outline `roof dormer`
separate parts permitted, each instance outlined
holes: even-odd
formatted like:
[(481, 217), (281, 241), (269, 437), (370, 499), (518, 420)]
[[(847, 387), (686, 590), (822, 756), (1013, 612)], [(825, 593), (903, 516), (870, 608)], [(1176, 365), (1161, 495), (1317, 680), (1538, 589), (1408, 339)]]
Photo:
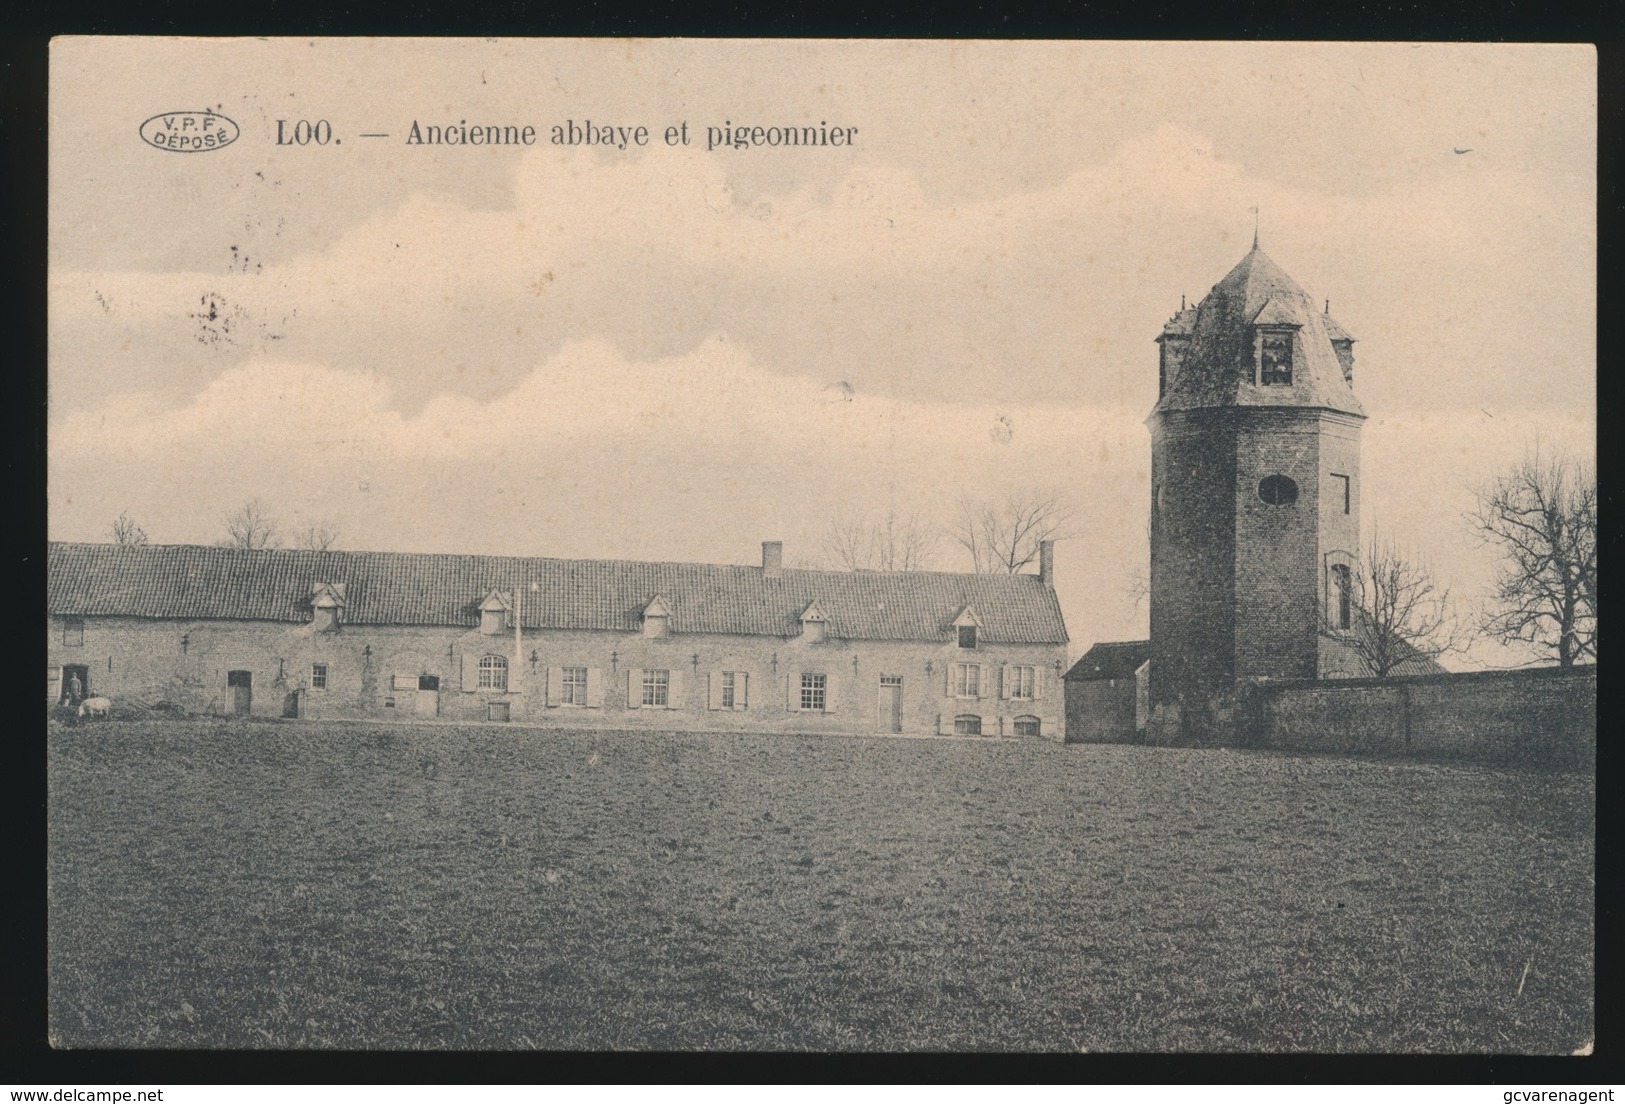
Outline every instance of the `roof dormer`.
[(312, 621), (317, 631), (336, 631), (343, 619), (343, 611), (346, 606), (345, 593), (346, 587), (344, 583), (317, 582), (312, 585), (310, 603), (312, 610)]
[(799, 617), (802, 629), (802, 640), (811, 643), (823, 642), (827, 637), (828, 623), (829, 619), (820, 602), (816, 599), (809, 602)]
[(956, 643), (959, 648), (975, 649), (978, 645), (982, 623), (972, 607), (967, 604), (951, 623), (956, 637)]
[(492, 589), (478, 607), (480, 615), (480, 632), (486, 635), (496, 635), (505, 631), (512, 626), (512, 613), (513, 609), (512, 596), (504, 591)]
[(641, 613), (642, 635), (653, 638), (660, 638), (669, 635), (671, 614), (670, 603), (661, 595), (657, 594), (646, 604)]

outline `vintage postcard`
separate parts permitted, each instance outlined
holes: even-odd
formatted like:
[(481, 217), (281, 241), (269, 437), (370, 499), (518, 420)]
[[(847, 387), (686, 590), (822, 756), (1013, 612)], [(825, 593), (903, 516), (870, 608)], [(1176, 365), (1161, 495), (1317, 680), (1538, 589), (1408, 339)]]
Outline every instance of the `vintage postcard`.
[(1490, 1053), (1584, 1054), (1592, 1047), (1596, 646), (1596, 53), (1590, 46), (1205, 42), (66, 38), (50, 47), (48, 747), (51, 1041), (59, 1048)]

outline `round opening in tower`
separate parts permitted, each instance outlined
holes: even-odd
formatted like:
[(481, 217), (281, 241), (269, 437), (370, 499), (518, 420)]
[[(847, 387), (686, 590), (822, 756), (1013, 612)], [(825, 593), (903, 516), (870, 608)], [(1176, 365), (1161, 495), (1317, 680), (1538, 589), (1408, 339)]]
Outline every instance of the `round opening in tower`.
[(1289, 506), (1295, 504), (1298, 496), (1298, 486), (1291, 478), (1281, 475), (1272, 475), (1264, 478), (1259, 484), (1258, 495), (1261, 501), (1272, 506)]

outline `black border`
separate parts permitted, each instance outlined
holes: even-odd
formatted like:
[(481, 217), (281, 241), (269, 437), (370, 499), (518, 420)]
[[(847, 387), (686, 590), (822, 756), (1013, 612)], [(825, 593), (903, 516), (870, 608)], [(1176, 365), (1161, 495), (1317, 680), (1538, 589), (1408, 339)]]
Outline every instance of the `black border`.
[[(190, 3), (135, 6), (100, 0), (52, 11), (45, 0), (25, 0), (0, 45), (0, 154), (5, 166), (3, 274), (6, 343), (0, 361), (11, 365), (10, 415), (19, 422), (7, 437), (13, 508), (6, 557), (15, 579), (25, 581), (39, 619), (24, 621), (22, 659), (28, 659), (44, 616), (45, 473), (46, 50), (54, 34), (817, 37), (1223, 39), (1594, 42), (1599, 50), (1598, 366), (1599, 425), (1616, 411), (1625, 351), (1609, 310), (1620, 290), (1621, 160), (1625, 113), (1625, 4), (1453, 0), (1435, 4), (1300, 5), (1292, 0), (1236, 0), (1228, 7), (1172, 13), (1124, 0), (1018, 14), (986, 2), (955, 10), (845, 12), (823, 3), (812, 14), (735, 2), (704, 11), (668, 3), (624, 11), (599, 3), (530, 11), (517, 0), (444, 12), (421, 0), (399, 3), (383, 14), (357, 6), (302, 7), (273, 0), (236, 8)], [(600, 1084), (709, 1083), (1494, 1084), (1529, 1087), (1620, 1083), (1618, 993), (1602, 979), (1618, 975), (1620, 871), (1617, 822), (1607, 801), (1597, 826), (1597, 1054), (1591, 1057), (1323, 1055), (675, 1054), (95, 1051), (53, 1051), (45, 1042), (44, 746), (37, 724), (23, 720), (7, 738), (6, 856), (11, 874), (0, 1020), (0, 1053), (7, 1082), (51, 1088), (100, 1084)], [(1621, 548), (1614, 503), (1615, 452), (1599, 443), (1605, 560)], [(1616, 780), (1620, 756), (1611, 742), (1614, 695), (1605, 679), (1600, 705), (1599, 787)]]

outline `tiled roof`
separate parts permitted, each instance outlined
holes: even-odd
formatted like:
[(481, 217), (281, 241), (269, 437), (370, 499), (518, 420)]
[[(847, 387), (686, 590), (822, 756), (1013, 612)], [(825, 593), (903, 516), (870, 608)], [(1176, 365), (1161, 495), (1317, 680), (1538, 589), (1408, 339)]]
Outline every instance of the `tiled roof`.
[[(1162, 411), (1237, 406), (1325, 408), (1363, 417), (1363, 410), (1346, 379), (1332, 344), (1333, 336), (1349, 336), (1310, 300), (1306, 292), (1256, 245), (1196, 306), (1194, 322), (1189, 326), (1188, 349), (1155, 409)], [(1252, 385), (1253, 323), (1261, 316), (1270, 323), (1298, 326), (1291, 385), (1262, 387)], [(1165, 328), (1164, 337), (1175, 331)]]
[(407, 553), (230, 549), (200, 546), (135, 546), (87, 543), (51, 543), (48, 558), (49, 611), (62, 614), (297, 622), (309, 620), (312, 588), (316, 583), (345, 583), (346, 623), (474, 627), (479, 603), (494, 589), (521, 586), (524, 627), (638, 631), (642, 610), (658, 593), (671, 605), (671, 632), (796, 636), (801, 630), (799, 615), (815, 599), (829, 616), (829, 635), (847, 639), (939, 640), (948, 637), (954, 617), (969, 604), (982, 620), (982, 638), (991, 643), (1064, 643), (1067, 638), (1056, 594), (1034, 575), (982, 575), (933, 572), (845, 572), (784, 569), (778, 578), (766, 578), (759, 567)]
[(1089, 649), (1068, 671), (1063, 678), (1068, 681), (1084, 681), (1123, 678), (1131, 677), (1150, 656), (1150, 641), (1145, 641), (1098, 643)]

